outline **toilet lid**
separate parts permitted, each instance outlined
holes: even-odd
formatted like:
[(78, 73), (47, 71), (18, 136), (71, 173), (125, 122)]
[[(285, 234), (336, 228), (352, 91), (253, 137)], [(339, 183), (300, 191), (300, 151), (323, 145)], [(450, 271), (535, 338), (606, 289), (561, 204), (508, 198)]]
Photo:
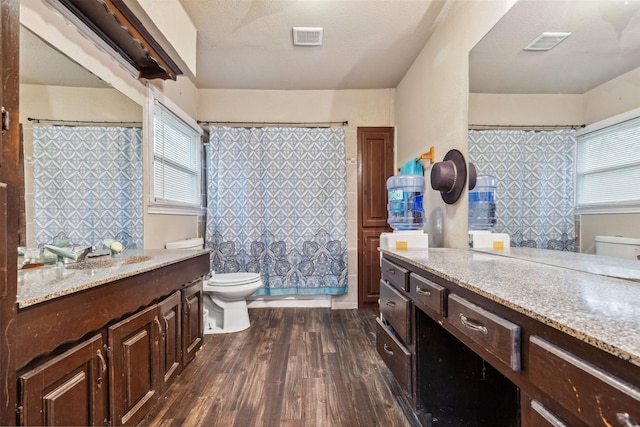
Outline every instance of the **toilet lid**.
[(260, 273), (237, 272), (239, 273), (229, 273), (213, 274), (211, 278), (208, 280), (208, 284), (213, 285), (239, 285), (256, 282), (261, 279)]

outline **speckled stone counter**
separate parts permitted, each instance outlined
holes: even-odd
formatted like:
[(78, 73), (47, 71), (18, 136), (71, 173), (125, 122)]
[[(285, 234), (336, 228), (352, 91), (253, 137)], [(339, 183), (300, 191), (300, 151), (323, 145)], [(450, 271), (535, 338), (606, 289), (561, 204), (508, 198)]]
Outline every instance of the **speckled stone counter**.
[[(471, 250), (433, 248), (426, 250), (408, 250), (404, 251), (381, 249), (382, 253), (391, 255), (532, 318), (634, 364), (640, 366), (640, 282), (607, 277), (571, 268), (563, 268), (561, 261), (554, 265), (536, 262), (535, 250), (528, 254), (531, 260)], [(601, 267), (616, 268), (608, 263), (609, 257), (603, 257)], [(548, 254), (540, 254), (541, 258), (548, 259)], [(557, 259), (561, 260), (561, 253), (557, 252)]]
[(18, 270), (18, 293), (17, 302), (19, 308), (23, 308), (111, 282), (198, 256), (210, 250), (126, 250), (116, 257), (124, 261), (130, 257), (150, 257), (150, 260), (129, 264), (122, 263), (111, 267), (77, 270), (65, 267), (46, 266), (27, 270)]

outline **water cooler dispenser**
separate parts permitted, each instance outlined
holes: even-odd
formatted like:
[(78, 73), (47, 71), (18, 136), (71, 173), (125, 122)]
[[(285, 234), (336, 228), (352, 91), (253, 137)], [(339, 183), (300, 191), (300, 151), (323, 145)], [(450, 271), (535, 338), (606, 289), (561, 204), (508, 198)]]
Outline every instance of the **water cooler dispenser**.
[(497, 181), (496, 177), (489, 175), (478, 175), (476, 179), (476, 185), (473, 190), (469, 191), (468, 226), (470, 231), (483, 230), (487, 230), (491, 231), (494, 227), (496, 223), (495, 191), (497, 186)]
[(495, 233), (494, 228), (496, 224), (496, 212), (495, 193), (497, 186), (497, 178), (491, 175), (485, 175), (481, 174), (477, 175), (475, 187), (469, 191), (468, 221), (469, 235), (469, 247), (476, 248), (502, 250), (509, 247), (510, 243), (509, 235), (505, 233)]
[(423, 175), (398, 175), (391, 177), (387, 180), (388, 202), (388, 224), (394, 229), (393, 233), (382, 233), (380, 237), (380, 246), (384, 248), (401, 250), (412, 249), (428, 249), (428, 235), (422, 230), (426, 222), (426, 217), (423, 206), (423, 199), (425, 180)]

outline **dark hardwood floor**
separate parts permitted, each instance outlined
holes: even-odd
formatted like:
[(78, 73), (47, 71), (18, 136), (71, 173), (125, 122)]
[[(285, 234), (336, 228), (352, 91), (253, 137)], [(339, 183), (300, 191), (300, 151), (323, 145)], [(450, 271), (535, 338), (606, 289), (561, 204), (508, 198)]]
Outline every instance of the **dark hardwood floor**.
[(141, 425), (164, 426), (409, 426), (417, 424), (405, 416), (406, 402), (396, 397), (401, 391), (376, 351), (375, 344), (375, 317), (377, 312), (371, 309), (359, 310), (333, 310), (321, 308), (263, 308), (250, 310), (251, 326), (248, 330), (233, 334), (207, 335), (204, 346), (194, 361), (162, 398), (154, 410), (142, 421)]

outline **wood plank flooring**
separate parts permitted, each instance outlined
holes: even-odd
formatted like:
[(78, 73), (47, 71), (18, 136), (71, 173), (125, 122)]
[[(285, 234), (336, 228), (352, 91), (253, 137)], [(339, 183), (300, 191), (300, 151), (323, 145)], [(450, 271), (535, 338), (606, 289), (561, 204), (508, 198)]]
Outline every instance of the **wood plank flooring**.
[(248, 330), (233, 334), (207, 335), (202, 349), (192, 363), (140, 425), (165, 426), (288, 426), (410, 426), (418, 424), (408, 411), (405, 400), (396, 398), (401, 392), (375, 349), (375, 311), (370, 309), (360, 310), (335, 310), (320, 308), (262, 308), (250, 310), (251, 326)]

